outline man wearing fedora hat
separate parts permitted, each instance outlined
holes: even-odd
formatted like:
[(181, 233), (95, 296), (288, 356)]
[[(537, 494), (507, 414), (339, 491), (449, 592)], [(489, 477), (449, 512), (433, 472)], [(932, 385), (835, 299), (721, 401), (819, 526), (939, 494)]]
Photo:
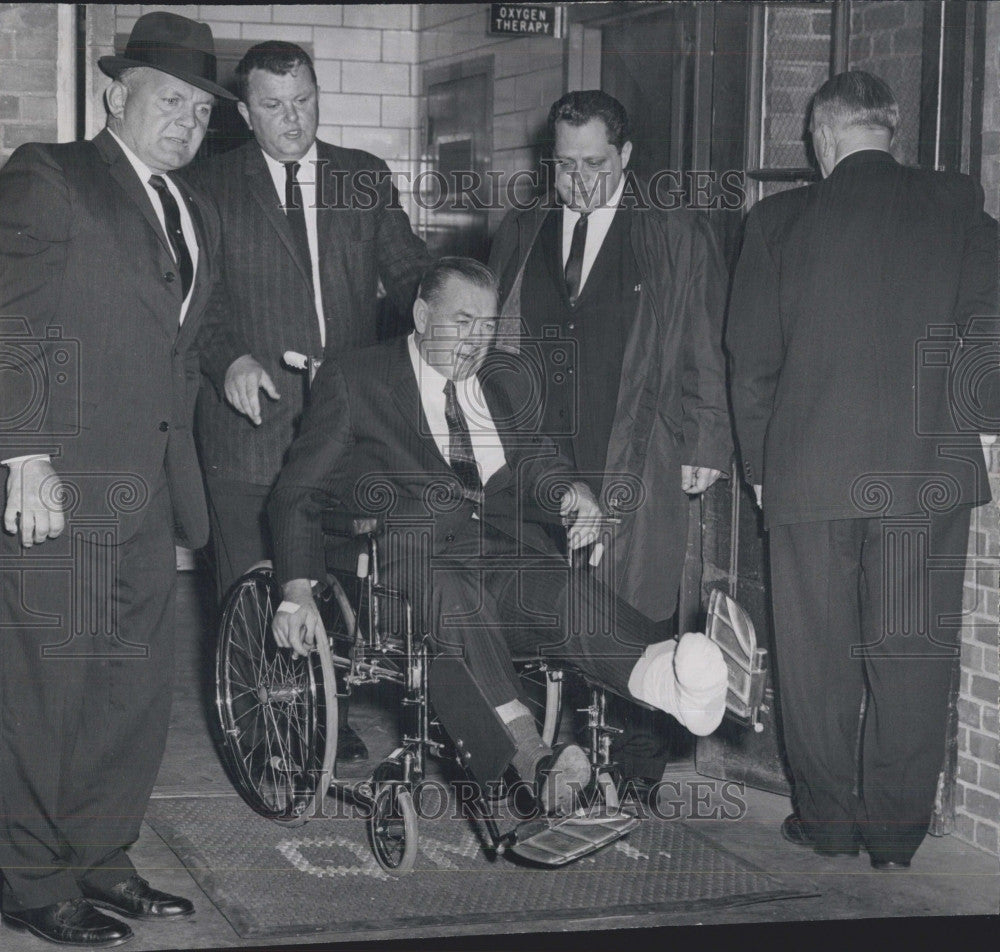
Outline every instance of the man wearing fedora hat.
[[(3, 923), (56, 943), (92, 946), (119, 944), (133, 935), (128, 925), (96, 908), (143, 920), (188, 915), (191, 902), (154, 889), (137, 874), (125, 851), (136, 839), (165, 745), (172, 689), (175, 588), (174, 539), (195, 548), (207, 541), (207, 514), (192, 433), (192, 412), (199, 384), (199, 358), (194, 346), (213, 286), (220, 225), (213, 205), (171, 173), (190, 162), (204, 137), (215, 96), (230, 96), (217, 83), (212, 33), (207, 25), (163, 11), (139, 18), (122, 56), (105, 56), (99, 66), (113, 81), (106, 92), (107, 128), (91, 141), (21, 146), (0, 173), (0, 311), (18, 339), (0, 369), (0, 458), (8, 470), (0, 559), (3, 618), (0, 622), (0, 859)], [(42, 408), (34, 416), (17, 413), (19, 406)]]

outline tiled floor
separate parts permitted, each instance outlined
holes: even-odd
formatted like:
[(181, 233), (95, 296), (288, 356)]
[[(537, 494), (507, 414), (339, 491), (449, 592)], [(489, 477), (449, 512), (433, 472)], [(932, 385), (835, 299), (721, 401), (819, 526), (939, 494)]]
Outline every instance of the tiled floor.
[[(869, 940), (882, 927), (892, 929), (892, 937), (916, 931), (958, 939), (970, 924), (999, 935), (1000, 923), (969, 918), (925, 919), (903, 923), (896, 917), (980, 917), (1000, 914), (1000, 871), (998, 859), (950, 837), (926, 839), (909, 872), (872, 872), (866, 857), (826, 859), (786, 843), (778, 834), (779, 823), (789, 810), (788, 799), (752, 789), (727, 788), (724, 812), (734, 819), (708, 818), (722, 802), (720, 785), (713, 787), (686, 762), (670, 767), (664, 777), (673, 810), (724, 847), (782, 880), (814, 890), (819, 896), (716, 910), (709, 914), (669, 917), (651, 931), (575, 933), (581, 929), (627, 929), (637, 923), (621, 916), (588, 923), (551, 923), (552, 934), (537, 922), (523, 928), (533, 932), (522, 936), (514, 923), (504, 936), (427, 937), (382, 934), (381, 939), (393, 948), (513, 948), (578, 949), (623, 948), (637, 941), (660, 948), (695, 935), (700, 945), (711, 935), (726, 946), (777, 940), (774, 924), (818, 923), (791, 934), (800, 939), (839, 936), (852, 943), (845, 920), (884, 920), (866, 925), (863, 935)], [(154, 796), (235, 796), (220, 766), (208, 729), (214, 718), (213, 639), (195, 574), (180, 575), (178, 687), (167, 751)], [(184, 921), (163, 924), (133, 923), (136, 936), (124, 949), (253, 949), (254, 943), (238, 936), (159, 837), (146, 825), (131, 852), (135, 862), (157, 886), (193, 897), (197, 913)], [(376, 753), (390, 749), (394, 719), (371, 702), (358, 698), (350, 718)], [(15, 952), (53, 948), (39, 940), (0, 928), (0, 950)], [(326, 949), (335, 947), (315, 934), (285, 943)], [(707, 932), (684, 928), (698, 925), (721, 927)], [(371, 948), (371, 938), (350, 948)]]

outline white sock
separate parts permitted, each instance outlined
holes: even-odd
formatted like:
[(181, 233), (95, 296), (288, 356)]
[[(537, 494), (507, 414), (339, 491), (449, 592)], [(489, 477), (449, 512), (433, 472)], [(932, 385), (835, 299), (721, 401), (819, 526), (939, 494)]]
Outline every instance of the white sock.
[(712, 733), (719, 725), (724, 714), (728, 675), (724, 657), (719, 647), (703, 634), (689, 631), (677, 642), (671, 640), (650, 645), (636, 663), (629, 678), (628, 687), (633, 697), (669, 713), (693, 733), (702, 736)]

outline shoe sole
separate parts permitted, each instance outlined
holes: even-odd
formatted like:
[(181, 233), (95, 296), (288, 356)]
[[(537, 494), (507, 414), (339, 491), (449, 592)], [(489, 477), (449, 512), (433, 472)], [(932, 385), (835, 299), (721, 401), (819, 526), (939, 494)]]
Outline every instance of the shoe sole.
[(108, 948), (123, 944), (134, 938), (134, 933), (130, 931), (128, 935), (120, 938), (91, 942), (80, 942), (58, 939), (46, 934), (36, 927), (28, 923), (3, 915), (0, 921), (10, 929), (20, 932), (28, 932), (49, 943), (73, 947), (86, 948)]
[(87, 901), (93, 906), (133, 920), (142, 921), (165, 921), (183, 918), (194, 914), (194, 908), (188, 911), (170, 914), (139, 914), (100, 900), (87, 898)]

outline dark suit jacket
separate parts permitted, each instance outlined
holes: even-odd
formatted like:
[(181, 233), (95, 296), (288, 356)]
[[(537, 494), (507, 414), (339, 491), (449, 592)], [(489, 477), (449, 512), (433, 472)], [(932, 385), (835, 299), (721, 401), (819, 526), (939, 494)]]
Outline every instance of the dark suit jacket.
[[(287, 369), (280, 360), (288, 349), (315, 357), (323, 357), (312, 289), (310, 263), (301, 259), (259, 145), (251, 143), (198, 166), (189, 173), (216, 200), (222, 223), (222, 278), (209, 311), (230, 333), (208, 335), (203, 341), (203, 366), (214, 387), (205, 382), (198, 409), (198, 435), (207, 474), (267, 486), (278, 474), (303, 408), (304, 375)], [(384, 162), (371, 154), (317, 142), (318, 162), (323, 164), (322, 206), (317, 210), (322, 298), (326, 323), (326, 357), (376, 342), (377, 291), (380, 278), (388, 294), (408, 313), (424, 268), (431, 262), (423, 242), (413, 234)], [(225, 372), (234, 358), (250, 353), (267, 370), (282, 396), (276, 403), (262, 394), (262, 423), (258, 428), (227, 405), (222, 394)]]
[[(764, 514), (767, 525), (921, 512), (928, 507), (987, 501), (990, 493), (976, 429), (993, 430), (999, 411), (985, 383), (997, 366), (997, 327), (981, 341), (972, 317), (997, 315), (997, 223), (983, 212), (983, 191), (970, 177), (902, 167), (885, 151), (865, 151), (846, 156), (823, 182), (769, 197), (751, 210), (731, 298), (726, 341), (731, 357), (733, 406), (745, 477), (764, 486)], [(971, 418), (980, 400), (982, 425)]]
[[(17, 407), (28, 410), (0, 433), (0, 459), (32, 452), (50, 453), (54, 467), (86, 495), (107, 500), (118, 520), (118, 541), (131, 537), (143, 516), (142, 501), (166, 467), (179, 541), (194, 547), (205, 544), (208, 521), (191, 426), (200, 379), (198, 355), (193, 348), (214, 280), (220, 226), (213, 207), (195, 189), (175, 178), (185, 197), (198, 236), (199, 262), (191, 300), (183, 326), (177, 326), (183, 294), (166, 239), (146, 192), (118, 144), (106, 130), (91, 141), (57, 145), (27, 144), (16, 151), (0, 173), (0, 304), (4, 318), (6, 365), (0, 372), (0, 400), (6, 417)], [(30, 380), (40, 363), (48, 365), (42, 375)]]
[[(481, 524), (472, 519), (473, 505), (461, 497), (458, 481), (429, 433), (405, 337), (352, 353), (349, 360), (325, 362), (316, 376), (301, 429), (270, 500), (268, 511), (275, 541), (275, 565), (281, 583), (293, 578), (324, 578), (324, 543), (319, 519), (324, 508), (335, 506), (350, 512), (383, 515), (400, 528), (433, 525), (432, 552), (443, 557)], [(520, 512), (523, 503), (559, 511), (553, 490), (573, 477), (571, 467), (548, 438), (512, 430), (509, 423), (521, 418), (529, 383), (506, 364), (479, 371), (483, 389), (504, 448), (507, 464), (486, 483), (482, 522), (518, 540), (530, 550), (555, 551), (546, 534), (536, 526), (521, 526)]]
[[(614, 499), (616, 485), (622, 490), (621, 521), (615, 539), (616, 594), (656, 621), (670, 616), (675, 608), (685, 553), (689, 503), (680, 485), (682, 463), (728, 471), (732, 455), (732, 439), (725, 385), (725, 363), (721, 347), (727, 275), (720, 248), (706, 217), (686, 210), (665, 211), (648, 200), (641, 180), (629, 178), (623, 204), (631, 194), (636, 202), (631, 217), (630, 242), (642, 280), (639, 301), (625, 347), (622, 373), (606, 459), (604, 493)], [(494, 239), (489, 262), (501, 279), (501, 315), (506, 324), (504, 333), (516, 335), (520, 314), (523, 269), (548, 211), (542, 202), (535, 209), (508, 214)]]

